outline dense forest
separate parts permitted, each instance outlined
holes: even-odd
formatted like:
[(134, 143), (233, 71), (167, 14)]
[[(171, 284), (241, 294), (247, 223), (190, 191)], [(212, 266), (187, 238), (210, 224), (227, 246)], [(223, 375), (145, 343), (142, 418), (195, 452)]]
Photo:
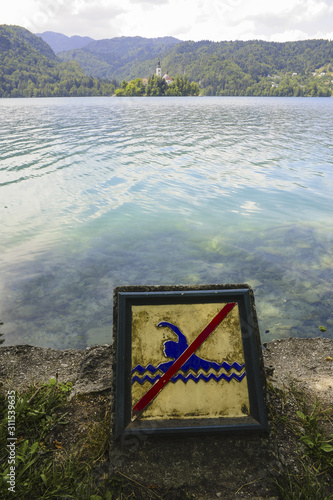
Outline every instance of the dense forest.
[(114, 93), (117, 83), (103, 80), (86, 75), (77, 62), (64, 62), (58, 59), (50, 47), (40, 38), (32, 34), (26, 29), (16, 26), (2, 26), (0, 28), (0, 97), (34, 97), (67, 96), (109, 95)]
[[(111, 75), (118, 80), (133, 80), (137, 78), (148, 78), (156, 65), (157, 45), (163, 40), (164, 46), (159, 49), (161, 66), (172, 75), (185, 75), (191, 81), (198, 83), (202, 90), (202, 95), (249, 95), (280, 96), (331, 96), (333, 88), (333, 42), (325, 40), (310, 40), (295, 42), (280, 43), (259, 41), (212, 42), (208, 41), (192, 42), (182, 42), (169, 38), (169, 43), (165, 43), (164, 39), (155, 39), (155, 45), (148, 39), (124, 37), (90, 43), (81, 49), (60, 53), (59, 57), (67, 61), (75, 60), (79, 62), (84, 71), (94, 76), (107, 77)], [(122, 46), (127, 50), (118, 53), (116, 47)]]
[(259, 41), (211, 42), (188, 42), (175, 46), (165, 58), (161, 58), (161, 63), (165, 67), (171, 67), (177, 73), (184, 71), (190, 80), (196, 81), (203, 88), (206, 95), (256, 95), (279, 96), (300, 96), (305, 95), (328, 96), (332, 95), (333, 61), (333, 42), (322, 40), (309, 40), (300, 42), (280, 43)]
[[(139, 37), (123, 37), (106, 40), (92, 41), (87, 37), (68, 37), (58, 34), (47, 33), (37, 36), (18, 26), (0, 25), (0, 97), (94, 96), (107, 95), (180, 95), (261, 96), (333, 96), (333, 42), (326, 40), (308, 40), (296, 42), (280, 43), (259, 41), (209, 42), (182, 42), (172, 37), (150, 39)], [(170, 85), (154, 77), (157, 60), (161, 61), (162, 73), (168, 72), (175, 81)], [(53, 43), (65, 47), (81, 44), (87, 42), (83, 47), (57, 54), (51, 48)], [(43, 39), (43, 35), (50, 41), (51, 47)], [(144, 85), (142, 79), (148, 80), (148, 84)]]

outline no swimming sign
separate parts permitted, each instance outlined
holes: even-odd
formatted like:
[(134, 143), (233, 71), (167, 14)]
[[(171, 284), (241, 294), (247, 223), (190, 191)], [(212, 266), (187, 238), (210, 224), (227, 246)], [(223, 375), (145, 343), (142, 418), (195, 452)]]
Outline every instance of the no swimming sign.
[(117, 327), (115, 342), (117, 352), (115, 428), (115, 436), (140, 432), (160, 434), (189, 434), (201, 432), (223, 432), (239, 430), (264, 430), (266, 426), (264, 398), (264, 379), (259, 336), (252, 291), (247, 285), (217, 285), (192, 287), (120, 287), (115, 290), (115, 316)]

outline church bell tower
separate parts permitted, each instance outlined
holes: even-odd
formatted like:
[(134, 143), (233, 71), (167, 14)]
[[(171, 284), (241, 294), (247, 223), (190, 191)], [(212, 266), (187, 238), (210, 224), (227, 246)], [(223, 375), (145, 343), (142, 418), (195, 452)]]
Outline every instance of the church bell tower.
[(157, 64), (156, 71), (156, 76), (161, 77), (161, 67), (159, 59)]

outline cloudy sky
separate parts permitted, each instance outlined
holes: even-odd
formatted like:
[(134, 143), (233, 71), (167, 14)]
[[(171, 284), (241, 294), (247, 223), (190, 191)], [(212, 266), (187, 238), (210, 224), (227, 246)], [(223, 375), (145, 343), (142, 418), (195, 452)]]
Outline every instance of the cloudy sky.
[(74, 35), (89, 36), (95, 39), (110, 38), (120, 36), (139, 36), (148, 37), (173, 36), (183, 40), (242, 40), (259, 39), (269, 41), (292, 41), (313, 38), (333, 39), (333, 0), (117, 0), (10, 0), (2, 3), (0, 14), (0, 24), (15, 24), (25, 27), (35, 34), (47, 31), (55, 31), (70, 36)]

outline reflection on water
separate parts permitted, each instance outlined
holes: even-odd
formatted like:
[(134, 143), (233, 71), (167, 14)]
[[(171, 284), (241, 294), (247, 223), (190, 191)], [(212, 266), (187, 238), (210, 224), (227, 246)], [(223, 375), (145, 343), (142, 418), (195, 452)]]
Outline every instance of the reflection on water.
[[(25, 343), (59, 348), (78, 347), (111, 341), (112, 324), (112, 295), (114, 286), (128, 284), (248, 283), (254, 288), (262, 340), (292, 336), (333, 336), (332, 301), (333, 256), (332, 243), (332, 148), (330, 134), (333, 127), (332, 99), (205, 98), (141, 99), (79, 98), (75, 99), (20, 99), (1, 101), (0, 186), (1, 257), (0, 313), (7, 345)], [(318, 326), (326, 326), (327, 332), (321, 333)]]

